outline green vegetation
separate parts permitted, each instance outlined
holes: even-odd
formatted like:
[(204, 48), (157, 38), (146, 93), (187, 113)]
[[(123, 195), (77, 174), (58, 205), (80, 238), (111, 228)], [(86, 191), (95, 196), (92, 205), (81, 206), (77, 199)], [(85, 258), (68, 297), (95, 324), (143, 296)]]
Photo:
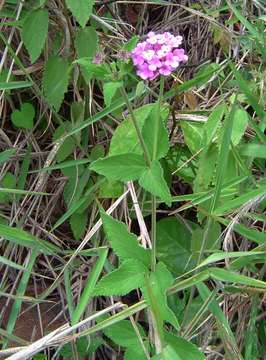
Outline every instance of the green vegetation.
[[(266, 5), (264, 0), (238, 1), (185, 1), (27, 0), (5, 0), (0, 3), (1, 30), (0, 99), (0, 356), (12, 359), (36, 359), (213, 360), (254, 360), (266, 358), (265, 312), (266, 268), (266, 182), (265, 178), (266, 142), (265, 88), (266, 74)], [(129, 54), (150, 30), (160, 34), (166, 31), (183, 36), (183, 46), (188, 57), (172, 74), (149, 81), (140, 79)]]

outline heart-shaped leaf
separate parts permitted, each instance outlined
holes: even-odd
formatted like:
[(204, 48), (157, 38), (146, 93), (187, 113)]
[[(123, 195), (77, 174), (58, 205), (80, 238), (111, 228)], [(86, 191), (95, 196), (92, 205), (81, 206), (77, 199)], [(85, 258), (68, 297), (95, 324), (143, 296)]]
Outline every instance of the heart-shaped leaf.
[(23, 103), (20, 110), (16, 110), (12, 113), (11, 118), (12, 122), (16, 127), (21, 128), (28, 129), (32, 129), (33, 127), (33, 121), (35, 114), (35, 110), (33, 106), (29, 103)]

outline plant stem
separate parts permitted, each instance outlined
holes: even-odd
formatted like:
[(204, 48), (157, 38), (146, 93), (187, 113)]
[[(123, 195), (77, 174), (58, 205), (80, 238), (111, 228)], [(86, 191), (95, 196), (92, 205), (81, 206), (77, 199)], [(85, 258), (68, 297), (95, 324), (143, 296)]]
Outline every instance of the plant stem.
[(152, 166), (151, 165), (151, 162), (147, 147), (145, 143), (140, 129), (136, 118), (132, 107), (124, 86), (123, 85), (120, 89), (120, 91), (123, 97), (128, 109), (131, 116), (132, 121), (134, 125), (135, 129), (137, 133), (138, 138), (143, 151), (145, 161), (148, 167)]
[(151, 267), (152, 271), (155, 271), (156, 263), (156, 198), (153, 194), (151, 198), (151, 239), (152, 245), (151, 258)]
[[(152, 271), (155, 271), (156, 263), (156, 196), (152, 195), (151, 198), (151, 240), (152, 244), (151, 259), (151, 267)], [(160, 87), (159, 96), (157, 104), (156, 103), (157, 109), (156, 116), (160, 117), (160, 110), (162, 103), (163, 97), (164, 83), (164, 79), (162, 76), (160, 79)], [(157, 156), (153, 153), (153, 157)], [(155, 160), (154, 158), (151, 160)]]

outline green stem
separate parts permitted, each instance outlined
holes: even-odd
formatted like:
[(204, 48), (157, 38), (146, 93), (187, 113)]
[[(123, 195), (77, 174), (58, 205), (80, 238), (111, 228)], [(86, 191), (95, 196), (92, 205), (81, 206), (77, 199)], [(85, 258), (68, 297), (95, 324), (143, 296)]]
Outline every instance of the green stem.
[(151, 162), (147, 147), (145, 143), (140, 129), (136, 118), (132, 107), (124, 86), (123, 85), (120, 89), (121, 94), (123, 97), (129, 111), (133, 123), (141, 146), (144, 154), (144, 158), (147, 165), (149, 167), (151, 166)]
[(156, 198), (153, 194), (151, 198), (151, 239), (152, 245), (151, 258), (151, 267), (152, 271), (155, 271), (156, 263)]
[[(151, 200), (151, 239), (152, 243), (151, 260), (151, 267), (152, 271), (155, 271), (156, 263), (156, 196), (152, 195)], [(157, 109), (156, 116), (160, 116), (160, 109), (162, 104), (163, 98), (164, 83), (164, 79), (162, 76), (160, 79), (160, 88), (158, 101), (156, 105), (157, 105)], [(156, 153), (153, 154), (153, 159), (151, 160), (155, 160)]]

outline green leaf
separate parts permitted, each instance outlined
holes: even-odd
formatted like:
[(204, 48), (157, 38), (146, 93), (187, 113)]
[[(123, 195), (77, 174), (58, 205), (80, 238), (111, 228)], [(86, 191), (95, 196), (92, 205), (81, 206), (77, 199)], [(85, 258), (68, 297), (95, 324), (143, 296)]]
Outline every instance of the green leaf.
[(145, 285), (142, 289), (143, 296), (147, 303), (151, 308), (154, 315), (157, 321), (158, 326), (163, 327), (163, 321), (167, 322), (174, 326), (178, 331), (179, 327), (179, 323), (175, 315), (172, 310), (168, 307), (167, 300), (166, 292), (173, 283), (174, 279), (171, 274), (163, 263), (159, 262), (156, 266), (155, 271), (150, 273), (149, 279), (145, 280)]
[(215, 171), (218, 154), (218, 148), (216, 144), (210, 144), (209, 146), (205, 146), (205, 147), (199, 157), (198, 166), (195, 179), (194, 182), (194, 191), (195, 193), (208, 190), (212, 184), (214, 180), (215, 176)]
[(138, 344), (134, 345), (134, 347), (131, 347), (127, 348), (124, 354), (124, 360), (137, 360), (135, 359), (142, 360), (147, 360), (147, 357), (144, 352), (138, 341)]
[[(131, 321), (127, 320), (123, 320), (119, 322), (112, 325), (103, 330), (104, 335), (111, 339), (114, 343), (120, 346), (125, 347), (138, 347), (139, 345), (139, 341), (135, 331), (131, 322)], [(146, 336), (145, 335), (143, 328), (139, 325), (137, 325), (139, 331), (142, 337)]]
[(92, 63), (92, 59), (88, 57), (84, 57), (80, 59), (79, 59), (74, 62), (75, 63), (79, 64), (83, 70), (83, 74), (85, 75), (86, 79), (91, 79), (89, 78), (95, 77), (96, 79), (103, 80), (108, 79), (109, 75), (110, 75), (110, 71), (107, 65), (103, 63), (101, 64), (96, 64)]
[[(266, 122), (266, 116), (263, 108), (260, 104), (260, 100), (254, 95), (253, 94), (251, 88), (252, 88), (250, 83), (249, 83), (243, 78), (241, 73), (235, 66), (232, 62), (229, 62), (230, 67), (235, 77), (240, 89), (245, 95), (246, 96), (249, 103), (253, 108), (256, 112), (258, 116), (261, 120), (264, 125)], [(265, 137), (264, 140), (265, 142)]]
[(87, 58), (93, 59), (98, 49), (98, 36), (96, 30), (92, 27), (90, 26), (83, 29), (79, 29), (76, 31), (75, 42), (75, 48), (77, 52), (78, 58), (89, 57)]
[(266, 157), (266, 145), (262, 144), (250, 143), (248, 144), (246, 144), (240, 147), (240, 154), (243, 156), (257, 158), (261, 158), (265, 159)]
[(45, 9), (34, 10), (29, 12), (26, 18), (23, 23), (22, 30), (22, 39), (29, 54), (30, 55), (31, 63), (34, 63), (39, 57), (44, 46), (48, 31), (48, 27), (49, 17), (48, 11)]
[(205, 123), (203, 128), (204, 132), (204, 141), (205, 145), (209, 145), (215, 136), (219, 127), (220, 127), (222, 118), (223, 118), (224, 114), (226, 111), (226, 105), (222, 104), (214, 108), (214, 109), (208, 118), (207, 122)]
[(4, 151), (0, 152), (0, 163), (6, 162), (8, 160), (16, 153), (16, 149), (12, 148), (10, 149), (8, 149)]
[(232, 142), (235, 146), (239, 144), (240, 141), (245, 133), (246, 129), (248, 125), (249, 120), (249, 116), (247, 112), (242, 108), (238, 107), (235, 112), (232, 121), (233, 121), (233, 125), (231, 139)]
[(199, 123), (194, 123), (187, 121), (182, 121), (181, 124), (181, 128), (184, 136), (185, 142), (192, 154), (194, 154), (198, 152), (201, 148), (201, 144), (203, 139), (203, 124)]
[[(205, 358), (204, 354), (193, 344), (184, 339), (185, 338), (178, 337), (170, 333), (165, 333), (165, 339), (167, 343), (171, 346), (179, 357), (178, 359), (183, 360), (204, 360)], [(176, 358), (171, 358), (171, 360), (173, 360)]]
[[(234, 359), (241, 359), (241, 356), (239, 352), (238, 346), (236, 343), (234, 335), (231, 329), (226, 316), (225, 315), (217, 301), (214, 298), (208, 305), (209, 309), (214, 316), (216, 320), (218, 327), (219, 331), (221, 335), (226, 352), (230, 358), (233, 353)], [(205, 301), (211, 297), (212, 293), (205, 284), (202, 282), (196, 286), (203, 301)]]
[(120, 197), (123, 193), (124, 189), (124, 186), (122, 182), (117, 181), (113, 181), (106, 179), (105, 179), (104, 183), (100, 186), (99, 191), (98, 197), (101, 198), (116, 198)]
[(152, 357), (152, 360), (181, 360), (181, 359), (172, 346), (168, 345), (166, 345), (163, 349), (161, 353), (156, 355)]
[(120, 296), (128, 294), (129, 292), (142, 286), (144, 279), (144, 275), (146, 271), (146, 267), (140, 262), (136, 260), (127, 260), (122, 263), (120, 267), (103, 277), (96, 286), (94, 291), (94, 295), (105, 296)]
[(114, 180), (126, 181), (133, 180), (140, 178), (144, 170), (146, 169), (143, 157), (136, 154), (129, 153), (125, 154), (111, 156), (101, 159), (97, 160), (90, 165), (90, 169), (100, 174), (105, 176), (109, 179)]
[(73, 233), (76, 240), (80, 240), (84, 234), (86, 230), (87, 218), (88, 220), (87, 212), (82, 212), (84, 213), (74, 213), (70, 218), (70, 223), (71, 229)]
[(59, 248), (56, 246), (38, 238), (21, 229), (17, 228), (12, 228), (12, 227), (0, 224), (0, 236), (9, 241), (15, 244), (23, 246), (34, 249), (39, 249), (37, 250), (46, 254), (54, 254), (58, 252), (59, 252)]
[(86, 24), (90, 17), (91, 16), (93, 7), (95, 0), (66, 0), (66, 4), (67, 6), (70, 10), (73, 15), (81, 26), (81, 27), (85, 27)]
[(12, 122), (16, 127), (21, 128), (28, 129), (32, 129), (33, 127), (33, 120), (35, 116), (35, 110), (33, 106), (29, 103), (23, 103), (21, 106), (20, 110), (16, 110), (12, 112), (11, 117)]
[(139, 40), (139, 36), (135, 35), (133, 35), (128, 42), (125, 43), (122, 47), (122, 49), (129, 52), (133, 51), (137, 44)]
[(225, 118), (223, 126), (223, 131), (221, 137), (221, 141), (220, 152), (218, 158), (217, 172), (216, 174), (214, 194), (210, 207), (210, 212), (213, 212), (216, 207), (221, 194), (223, 184), (228, 164), (230, 145), (232, 132), (234, 115), (236, 110), (236, 104), (234, 103), (231, 108), (229, 114)]
[[(157, 253), (157, 257), (160, 261), (164, 262), (167, 266), (175, 275), (179, 275), (184, 273), (188, 268), (191, 256), (191, 234), (188, 228), (185, 224), (180, 222), (177, 218), (173, 216), (161, 220), (157, 222), (157, 231), (156, 229), (157, 237), (156, 247)], [(187, 225), (190, 226), (191, 222)]]
[(106, 82), (108, 83), (104, 83), (103, 87), (104, 101), (106, 106), (110, 106), (112, 102), (113, 98), (118, 90), (122, 85), (122, 82)]
[[(5, 189), (11, 189), (15, 187), (16, 183), (16, 179), (14, 175), (10, 172), (7, 172), (0, 182), (0, 186)], [(11, 199), (9, 194), (4, 192), (0, 192), (0, 204), (3, 203), (8, 203)]]
[[(56, 154), (56, 158), (58, 162), (61, 162), (65, 160), (74, 150), (76, 146), (76, 142), (74, 138), (72, 137), (67, 137), (60, 146)], [(61, 138), (61, 137), (67, 133), (67, 131), (71, 128), (71, 124), (68, 120), (58, 127), (55, 131), (53, 135), (53, 140), (54, 142)]]
[(32, 82), (28, 81), (12, 81), (10, 82), (0, 82), (0, 90), (8, 90), (24, 88), (30, 87), (34, 84)]
[(168, 116), (168, 108), (163, 114), (164, 117), (162, 119), (160, 108), (160, 104), (159, 106), (157, 102), (153, 107), (148, 117), (147, 117), (142, 130), (142, 134), (149, 153), (152, 160), (158, 160), (165, 156), (169, 149), (169, 144), (168, 133), (166, 128), (164, 124), (165, 120)]
[(125, 224), (119, 221), (114, 219), (110, 216), (103, 212), (101, 212), (101, 217), (103, 222), (103, 226), (107, 237), (110, 243), (112, 248), (116, 253), (122, 260), (135, 259), (142, 263), (149, 268), (150, 260), (150, 251), (146, 250), (140, 246), (136, 235), (129, 232)]
[(266, 282), (259, 280), (243, 275), (223, 269), (219, 268), (213, 268), (209, 269), (209, 271), (210, 276), (215, 279), (226, 282), (231, 282), (249, 286), (257, 287), (258, 288), (262, 288), (266, 289)]
[(226, 202), (226, 203), (215, 210), (214, 214), (217, 215), (221, 215), (225, 214), (234, 209), (238, 208), (243, 205), (247, 202), (253, 199), (258, 197), (263, 196), (266, 194), (266, 187), (264, 186), (260, 186), (259, 188), (248, 191), (245, 193), (234, 199)]
[(153, 160), (150, 168), (146, 168), (144, 172), (142, 174), (139, 180), (139, 184), (146, 190), (158, 197), (169, 206), (171, 206), (171, 200), (172, 200), (170, 192), (166, 182), (163, 175), (163, 170), (158, 160)]
[(99, 250), (99, 257), (97, 261), (91, 269), (87, 278), (86, 283), (81, 295), (78, 303), (74, 311), (73, 310), (72, 319), (71, 317), (72, 324), (76, 324), (80, 319), (85, 311), (93, 295), (93, 293), (96, 284), (105, 264), (108, 253), (108, 249), (106, 248), (102, 248), (104, 249)]
[(220, 248), (221, 236), (221, 227), (218, 222), (215, 221), (210, 224), (209, 225), (209, 231), (207, 231), (207, 225), (203, 228), (198, 228), (193, 231), (191, 242), (191, 247), (193, 254), (193, 259), (194, 257), (197, 263), (199, 253), (200, 253), (202, 242), (205, 236), (205, 245), (204, 250), (208, 252), (210, 250), (218, 249)]
[[(109, 151), (109, 155), (115, 155), (127, 153), (131, 153), (142, 154), (142, 149), (139, 143), (139, 140), (134, 126), (132, 120), (130, 116), (128, 116), (127, 119), (122, 122), (116, 129), (112, 137)], [(145, 121), (151, 112), (153, 108), (154, 104), (149, 104), (141, 107), (133, 111), (140, 130), (142, 130)]]
[(47, 101), (50, 105), (54, 107), (56, 111), (59, 111), (62, 102), (64, 98), (64, 95), (67, 90), (69, 78), (70, 68), (67, 60), (59, 57), (60, 56), (53, 56), (48, 59), (45, 65), (43, 79), (43, 84), (44, 94)]

